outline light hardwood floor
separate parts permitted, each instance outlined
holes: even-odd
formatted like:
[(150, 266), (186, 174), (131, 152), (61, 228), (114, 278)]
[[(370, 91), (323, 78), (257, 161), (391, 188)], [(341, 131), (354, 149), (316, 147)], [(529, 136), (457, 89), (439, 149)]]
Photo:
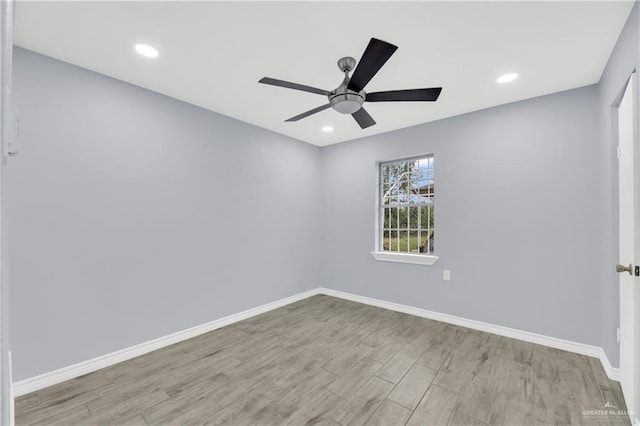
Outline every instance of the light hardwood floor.
[(16, 399), (17, 425), (158, 425), (221, 424), (238, 425), (261, 424), (377, 425), (594, 424), (630, 424), (625, 417), (585, 415), (585, 410), (598, 410), (607, 402), (623, 410), (624, 404), (619, 384), (608, 379), (598, 360), (507, 338), (326, 296), (315, 296), (296, 303), (55, 386)]

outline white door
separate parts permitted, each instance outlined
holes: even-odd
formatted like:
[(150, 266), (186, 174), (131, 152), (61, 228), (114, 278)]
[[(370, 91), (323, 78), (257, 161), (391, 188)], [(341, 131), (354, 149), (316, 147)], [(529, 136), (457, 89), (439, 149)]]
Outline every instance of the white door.
[[(637, 240), (640, 235), (640, 222), (637, 217), (640, 212), (640, 204), (637, 191), (640, 186), (636, 184), (638, 178), (637, 167), (638, 161), (636, 119), (637, 115), (636, 98), (636, 78), (634, 72), (629, 81), (618, 110), (619, 154), (619, 261), (622, 266), (636, 265), (640, 264), (640, 245)], [(638, 416), (639, 374), (638, 326), (640, 315), (639, 289), (640, 279), (626, 271), (622, 271), (619, 264), (620, 308), (620, 362), (621, 384), (629, 413), (634, 413), (632, 418)]]

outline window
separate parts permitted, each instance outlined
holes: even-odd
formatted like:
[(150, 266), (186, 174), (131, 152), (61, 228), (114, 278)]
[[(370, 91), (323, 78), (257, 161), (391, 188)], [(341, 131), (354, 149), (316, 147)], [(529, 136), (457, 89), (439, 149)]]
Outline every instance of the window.
[(380, 163), (379, 167), (378, 246), (374, 256), (379, 260), (388, 260), (413, 263), (432, 264), (438, 259), (433, 255), (435, 246), (434, 217), (434, 158), (432, 154), (419, 157)]

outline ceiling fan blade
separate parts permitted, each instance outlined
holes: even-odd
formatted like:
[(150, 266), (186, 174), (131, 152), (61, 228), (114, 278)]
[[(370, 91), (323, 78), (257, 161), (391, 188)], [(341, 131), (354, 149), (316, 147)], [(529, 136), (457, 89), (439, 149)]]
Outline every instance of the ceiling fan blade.
[(368, 114), (364, 108), (360, 108), (360, 109), (352, 114), (353, 117), (362, 129), (364, 129), (376, 124), (373, 118)]
[(294, 122), (307, 117), (330, 107), (329, 103), (313, 109), (298, 115), (285, 120), (285, 122)]
[(397, 46), (388, 43), (378, 39), (372, 38), (370, 41), (353, 73), (348, 85), (348, 89), (360, 92), (375, 75), (397, 49)]
[(308, 92), (314, 93), (327, 96), (329, 92), (325, 90), (309, 86), (271, 78), (265, 77), (258, 81), (260, 83), (272, 85), (286, 88)]
[(443, 88), (427, 88), (423, 89), (418, 89), (400, 90), (376, 92), (366, 94), (366, 101), (373, 102), (383, 102), (406, 101), (436, 101), (440, 94)]

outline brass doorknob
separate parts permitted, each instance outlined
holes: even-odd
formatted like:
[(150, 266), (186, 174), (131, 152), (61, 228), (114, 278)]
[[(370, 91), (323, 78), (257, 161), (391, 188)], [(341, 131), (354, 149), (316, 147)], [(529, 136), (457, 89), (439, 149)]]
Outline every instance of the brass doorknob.
[(627, 265), (629, 266), (625, 266), (618, 264), (616, 266), (616, 270), (618, 273), (627, 272), (631, 275), (633, 275), (632, 269), (633, 271), (633, 265), (631, 264)]

